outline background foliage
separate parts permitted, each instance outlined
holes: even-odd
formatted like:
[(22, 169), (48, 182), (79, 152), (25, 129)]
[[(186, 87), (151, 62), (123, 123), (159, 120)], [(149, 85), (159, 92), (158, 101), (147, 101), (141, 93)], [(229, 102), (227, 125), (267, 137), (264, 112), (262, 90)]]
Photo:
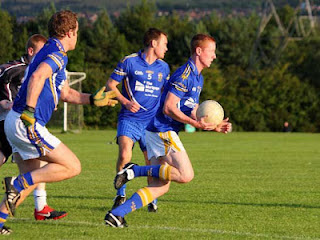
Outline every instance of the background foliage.
[[(235, 129), (239, 131), (281, 131), (284, 121), (290, 121), (294, 131), (320, 132), (320, 76), (319, 67), (315, 67), (320, 61), (320, 52), (315, 50), (320, 48), (319, 28), (307, 38), (298, 42), (290, 41), (278, 60), (271, 64), (256, 62), (253, 68), (249, 66), (251, 52), (260, 18), (255, 12), (247, 16), (229, 17), (214, 13), (199, 20), (191, 20), (187, 17), (181, 17), (174, 11), (167, 16), (160, 16), (156, 14), (159, 6), (159, 2), (143, 0), (134, 6), (128, 5), (120, 14), (118, 18), (112, 19), (106, 10), (99, 12), (98, 19), (93, 23), (84, 18), (79, 19), (80, 29), (77, 49), (68, 53), (69, 59), (68, 71), (83, 71), (87, 73), (87, 78), (83, 83), (83, 92), (93, 92), (105, 83), (113, 69), (121, 58), (138, 50), (143, 47), (142, 41), (143, 33), (150, 27), (157, 27), (168, 33), (169, 40), (168, 51), (165, 58), (173, 71), (187, 60), (189, 56), (189, 43), (193, 35), (200, 32), (207, 33), (215, 37), (217, 41), (217, 59), (210, 68), (203, 71), (205, 82), (201, 100), (216, 99), (223, 105), (226, 115), (230, 117)], [(35, 20), (17, 24), (16, 18), (0, 8), (0, 38), (0, 59), (2, 63), (18, 57), (24, 53), (24, 44), (30, 35), (37, 33), (47, 35), (46, 25), (49, 18), (56, 10), (55, 4), (51, 4), (36, 16)], [(116, 127), (118, 108), (99, 108), (85, 107), (85, 124), (89, 127)], [(277, 50), (278, 38), (279, 33), (275, 22), (271, 21), (264, 33), (263, 43), (266, 54), (272, 59)], [(287, 5), (279, 11), (280, 17), (284, 22), (292, 16), (293, 8)]]

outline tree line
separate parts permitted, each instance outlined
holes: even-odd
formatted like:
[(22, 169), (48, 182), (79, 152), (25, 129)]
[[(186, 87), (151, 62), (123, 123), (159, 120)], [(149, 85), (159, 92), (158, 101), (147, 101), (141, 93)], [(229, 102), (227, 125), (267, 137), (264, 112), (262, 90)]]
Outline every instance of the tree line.
[[(68, 71), (86, 72), (87, 78), (83, 83), (83, 92), (92, 92), (103, 86), (120, 59), (125, 56), (137, 51), (143, 47), (142, 40), (144, 32), (150, 27), (156, 27), (168, 33), (168, 51), (164, 60), (169, 64), (172, 72), (179, 66), (185, 63), (190, 55), (189, 44), (192, 36), (198, 33), (208, 33), (217, 40), (217, 58), (209, 69), (203, 71), (205, 81), (200, 100), (213, 99), (219, 101), (225, 110), (225, 115), (229, 117), (236, 131), (281, 131), (284, 121), (288, 121), (296, 132), (320, 132), (320, 70), (318, 66), (320, 61), (320, 47), (319, 28), (315, 29), (311, 35), (299, 41), (289, 41), (284, 51), (278, 55), (278, 47), (282, 40), (275, 20), (271, 20), (264, 32), (260, 44), (264, 58), (250, 61), (260, 20), (260, 16), (256, 13), (246, 16), (223, 17), (215, 13), (207, 16), (200, 20), (193, 20), (187, 17), (181, 17), (174, 12), (168, 16), (157, 16), (157, 6), (149, 1), (143, 0), (137, 5), (129, 6), (122, 12), (118, 18), (111, 19), (107, 11), (101, 11), (96, 21), (92, 23), (86, 18), (79, 19), (79, 36), (76, 50), (68, 53), (69, 58)], [(31, 34), (40, 33), (48, 37), (47, 28), (47, 21), (56, 10), (53, 3), (50, 8), (45, 9), (32, 21), (24, 23), (17, 23), (16, 18), (0, 8), (0, 59), (1, 63), (17, 58), (24, 54), (25, 43)], [(97, 108), (85, 106), (84, 111), (84, 119), (86, 127), (116, 127), (118, 114), (120, 106), (113, 108)], [(289, 6), (285, 6), (278, 12), (285, 25), (296, 10)], [(271, 60), (265, 61), (266, 57)]]

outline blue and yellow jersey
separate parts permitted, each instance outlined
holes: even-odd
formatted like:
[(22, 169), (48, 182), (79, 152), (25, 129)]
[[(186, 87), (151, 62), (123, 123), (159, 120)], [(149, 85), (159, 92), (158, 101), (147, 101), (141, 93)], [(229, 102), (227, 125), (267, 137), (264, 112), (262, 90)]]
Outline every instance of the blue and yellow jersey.
[(25, 80), (21, 87), (20, 91), (14, 101), (13, 110), (19, 113), (22, 113), (26, 105), (26, 100), (28, 85), (30, 78), (32, 74), (42, 62), (47, 63), (52, 69), (53, 75), (44, 81), (45, 83), (41, 93), (40, 93), (35, 110), (35, 117), (38, 123), (44, 126), (50, 119), (52, 114), (54, 110), (57, 106), (60, 96), (62, 88), (67, 78), (66, 73), (66, 67), (68, 60), (67, 55), (62, 45), (58, 39), (54, 38), (50, 38), (44, 46), (33, 59), (28, 67), (25, 72)]
[(154, 63), (150, 64), (144, 60), (141, 50), (139, 52), (127, 56), (120, 61), (110, 77), (114, 80), (120, 82), (122, 81), (122, 95), (131, 101), (134, 101), (140, 105), (140, 109), (137, 113), (132, 113), (123, 106), (119, 114), (119, 120), (125, 119), (129, 119), (137, 121), (146, 122), (150, 120), (155, 114), (159, 105), (159, 101), (162, 88), (169, 78), (170, 74), (169, 65), (162, 60), (158, 59)]
[(193, 109), (199, 103), (199, 99), (201, 91), (203, 87), (203, 76), (199, 74), (197, 69), (191, 57), (186, 64), (177, 69), (171, 77), (168, 83), (165, 87), (164, 91), (161, 97), (160, 106), (155, 116), (148, 125), (147, 130), (153, 132), (159, 132), (174, 131), (178, 133), (184, 125), (183, 123), (179, 122), (164, 114), (163, 113), (163, 108), (166, 97), (169, 91), (174, 94), (181, 99), (180, 100), (178, 107), (182, 112), (188, 116), (190, 116)]

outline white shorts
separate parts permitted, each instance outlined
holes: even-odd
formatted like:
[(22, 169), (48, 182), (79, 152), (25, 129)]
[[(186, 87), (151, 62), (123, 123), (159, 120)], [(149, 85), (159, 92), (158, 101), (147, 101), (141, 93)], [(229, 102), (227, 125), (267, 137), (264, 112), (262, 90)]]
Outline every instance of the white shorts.
[(164, 132), (154, 132), (146, 131), (146, 142), (148, 158), (149, 160), (153, 157), (159, 158), (158, 157), (169, 155), (168, 154), (171, 152), (180, 152), (185, 151), (185, 149), (179, 137), (176, 132), (172, 131)]
[(50, 133), (47, 128), (37, 123), (36, 123), (34, 127), (27, 130), (20, 118), (20, 114), (12, 110), (8, 114), (6, 118), (4, 126), (6, 135), (9, 142), (12, 148), (12, 152), (14, 153), (18, 152), (23, 160), (38, 158), (47, 154), (57, 147), (61, 142), (61, 141)]

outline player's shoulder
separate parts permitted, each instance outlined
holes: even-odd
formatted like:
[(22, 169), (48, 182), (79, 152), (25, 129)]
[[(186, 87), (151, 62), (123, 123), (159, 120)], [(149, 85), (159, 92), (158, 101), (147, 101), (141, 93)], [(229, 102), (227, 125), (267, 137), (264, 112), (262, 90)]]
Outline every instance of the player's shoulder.
[(169, 64), (162, 59), (158, 59), (157, 62), (159, 64), (163, 67), (167, 69), (169, 69)]
[(176, 74), (175, 75), (179, 77), (184, 80), (185, 80), (189, 79), (192, 75), (193, 68), (192, 64), (189, 63), (191, 62), (187, 62), (176, 70)]
[(135, 58), (137, 58), (139, 56), (138, 53), (133, 53), (129, 55), (128, 55), (121, 59), (122, 64), (123, 63), (129, 61), (135, 60)]
[(43, 54), (47, 55), (45, 56), (53, 60), (59, 67), (60, 69), (63, 65), (64, 66), (67, 64), (68, 60), (67, 54), (63, 51), (57, 50), (59, 51), (50, 51), (46, 53)]

